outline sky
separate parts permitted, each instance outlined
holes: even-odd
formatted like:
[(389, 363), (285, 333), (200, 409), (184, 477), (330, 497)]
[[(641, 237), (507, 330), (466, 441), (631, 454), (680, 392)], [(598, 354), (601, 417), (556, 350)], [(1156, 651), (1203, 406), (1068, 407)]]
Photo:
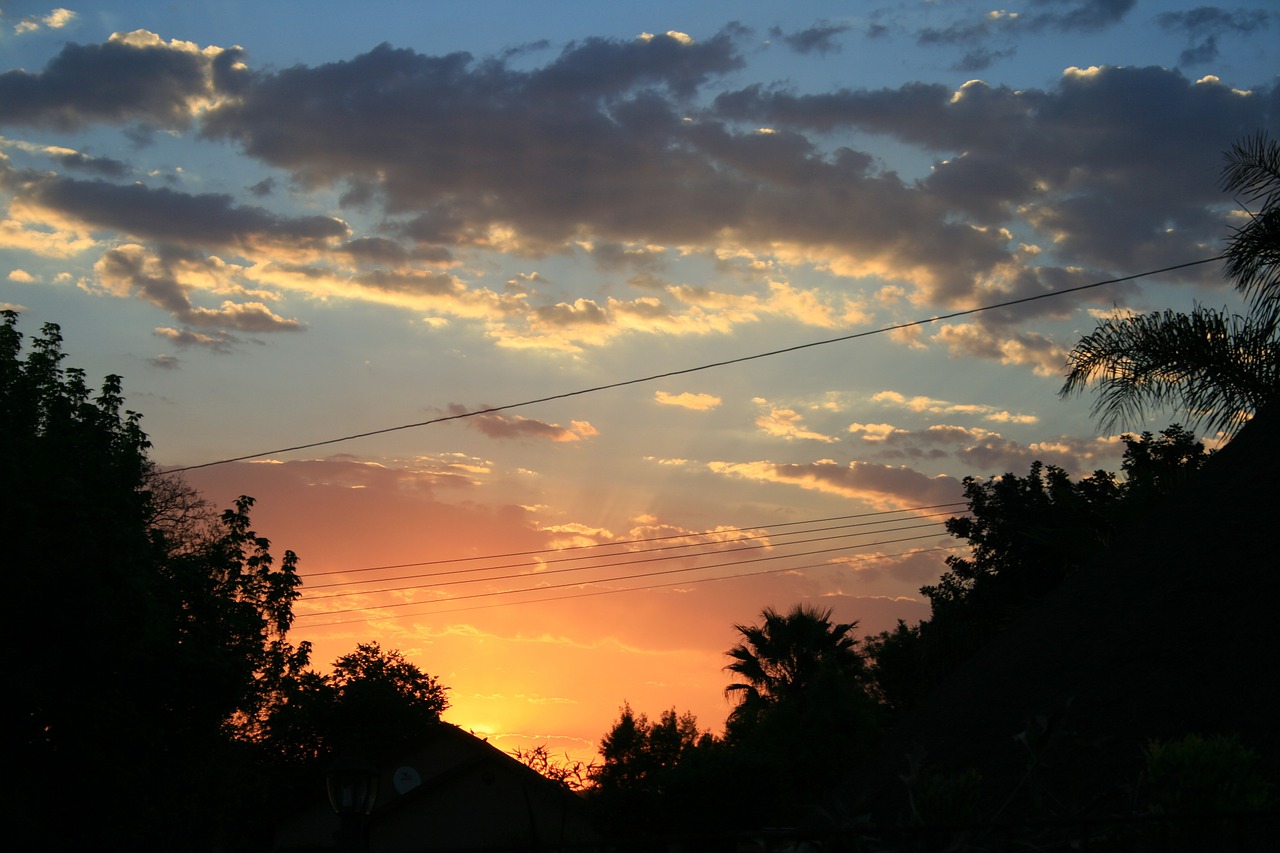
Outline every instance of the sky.
[[(941, 521), (963, 509), (963, 478), (1025, 472), (1036, 458), (1079, 475), (1118, 468), (1123, 442), (1090, 418), (1090, 397), (1059, 398), (1065, 356), (1075, 341), (1112, 313), (1238, 306), (1215, 258), (1244, 211), (1218, 184), (1224, 151), (1259, 130), (1280, 136), (1280, 13), (1270, 1), (1209, 5), (1131, 0), (1037, 0), (1000, 7), (971, 2), (376, 2), (208, 2), (94, 2), (71, 6), (0, 1), (0, 308), (19, 310), (25, 335), (59, 324), (69, 367), (123, 376), (129, 408), (141, 412), (156, 464), (176, 470), (220, 508), (252, 495), (257, 532), (298, 554), (304, 585), (292, 638), (312, 641), (320, 668), (364, 641), (399, 650), (450, 689), (447, 719), (508, 750), (541, 746), (586, 761), (625, 703), (653, 717), (672, 707), (718, 733), (727, 714), (725, 653), (765, 607), (819, 606), (868, 635), (929, 615), (920, 587), (936, 580), (956, 546)], [(1128, 430), (1163, 429), (1175, 414), (1156, 412)], [(1046, 294), (1183, 265), (1181, 269), (1052, 296)]]

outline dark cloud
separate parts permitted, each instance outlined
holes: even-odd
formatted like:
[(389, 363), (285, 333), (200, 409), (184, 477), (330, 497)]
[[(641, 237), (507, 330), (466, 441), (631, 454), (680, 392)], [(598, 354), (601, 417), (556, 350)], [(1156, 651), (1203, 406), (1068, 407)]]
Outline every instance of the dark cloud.
[(1042, 241), (1079, 265), (1100, 269), (1150, 269), (1205, 256), (1204, 245), (1218, 241), (1226, 228), (1211, 209), (1223, 201), (1217, 183), (1222, 151), (1252, 128), (1276, 126), (1280, 88), (1262, 88), (1248, 95), (1211, 78), (1196, 83), (1166, 68), (1100, 68), (1068, 71), (1055, 88), (1016, 90), (972, 81), (957, 92), (941, 86), (914, 84), (891, 90), (844, 91), (808, 96), (754, 87), (723, 95), (715, 101), (718, 114), (730, 119), (826, 133), (844, 126), (890, 135), (948, 156), (916, 188), (942, 209), (962, 213), (969, 221), (988, 226), (1029, 223)]
[(557, 246), (588, 224), (601, 233), (629, 237), (644, 226), (672, 240), (692, 223), (717, 218), (729, 202), (718, 199), (716, 171), (680, 143), (683, 112), (653, 87), (662, 87), (672, 98), (689, 94), (710, 76), (737, 68), (742, 63), (726, 34), (695, 44), (665, 35), (634, 43), (593, 40), (572, 46), (550, 65), (532, 72), (516, 72), (495, 61), (475, 62), (466, 53), (434, 58), (383, 46), (350, 61), (259, 76), (244, 98), (212, 112), (205, 123), (206, 134), (238, 140), (249, 154), (291, 171), (303, 185), (342, 183), (363, 188), (362, 199), (372, 199), (374, 185), (390, 211), (419, 211), (407, 232), (422, 241), (454, 244), (483, 241), (493, 223), (518, 224), (527, 243)]
[(433, 296), (460, 295), (465, 289), (455, 278), (449, 275), (435, 272), (396, 272), (384, 270), (376, 270), (353, 277), (353, 283), (375, 291)]
[[(301, 187), (328, 185), (384, 216), (379, 237), (350, 241), (345, 224), (325, 217), (286, 218), (224, 197), (48, 177), (25, 177), (16, 195), (68, 217), (166, 244), (232, 246), (267, 243), (342, 252), (362, 266), (387, 266), (394, 272), (360, 281), (364, 287), (421, 291), (425, 281), (396, 274), (412, 261), (449, 263), (469, 249), (490, 249), (498, 233), (504, 248), (536, 256), (589, 249), (607, 268), (626, 263), (651, 276), (650, 257), (628, 246), (682, 246), (730, 240), (750, 248), (793, 247), (845, 274), (902, 276), (939, 304), (966, 304), (998, 294), (1033, 294), (1061, 278), (1056, 263), (1087, 271), (1150, 269), (1201, 256), (1226, 230), (1212, 209), (1223, 201), (1217, 183), (1221, 151), (1257, 128), (1275, 127), (1280, 89), (1263, 87), (1248, 95), (1212, 78), (1197, 82), (1161, 67), (1070, 69), (1052, 88), (1020, 90), (973, 81), (960, 89), (930, 84), (807, 95), (757, 86), (722, 94), (705, 110), (684, 101), (742, 65), (737, 29), (699, 42), (672, 33), (634, 41), (594, 39), (572, 44), (540, 68), (525, 70), (464, 54), (433, 56), (383, 46), (344, 62), (231, 75), (238, 94), (203, 115), (202, 134), (239, 143), (247, 154), (284, 171)], [(866, 153), (832, 143), (843, 130), (884, 135), (938, 157), (932, 173), (908, 178), (883, 169)], [(1131, 3), (1034, 3), (1025, 14), (1062, 27), (1083, 28), (1121, 19)], [(586, 300), (541, 308), (529, 318), (549, 328), (604, 322), (606, 308)], [(1024, 241), (1041, 246), (1042, 256), (1018, 246)], [(960, 44), (967, 34), (957, 28), (947, 37)]]
[(1043, 30), (1093, 32), (1118, 24), (1134, 7), (1136, 0), (1029, 0), (1028, 7), (1030, 11), (1025, 16), (1026, 26), (1033, 30)]
[(795, 52), (803, 54), (839, 52), (841, 48), (837, 38), (851, 29), (848, 25), (833, 24), (824, 20), (807, 29), (793, 33), (786, 34), (776, 27), (770, 34), (781, 39)]
[[(465, 422), (472, 428), (491, 438), (507, 440), (512, 439), (537, 439), (558, 442), (575, 442), (597, 434), (589, 423), (575, 421), (568, 427), (519, 416), (508, 416), (496, 413), (468, 417)], [(450, 404), (448, 410), (451, 415), (463, 415), (469, 411), (467, 407), (457, 404)]]
[(258, 243), (286, 244), (292, 247), (320, 246), (346, 236), (350, 230), (340, 220), (321, 216), (290, 217), (276, 215), (260, 207), (235, 205), (228, 194), (188, 194), (165, 188), (150, 188), (142, 184), (121, 185), (98, 180), (87, 181), (55, 176), (20, 176), (12, 173), (6, 181), (23, 201), (78, 220), (93, 228), (109, 228), (143, 239), (176, 244), (210, 246), (239, 246)]
[(1250, 10), (1228, 11), (1214, 6), (1203, 6), (1188, 10), (1162, 13), (1156, 16), (1156, 23), (1167, 31), (1186, 34), (1190, 45), (1180, 54), (1180, 64), (1186, 66), (1205, 64), (1219, 58), (1218, 36), (1230, 34), (1248, 34), (1267, 27), (1276, 14), (1261, 10)]
[(361, 237), (344, 242), (336, 251), (347, 254), (358, 263), (370, 265), (379, 265), (400, 268), (413, 262), (446, 265), (454, 260), (452, 253), (442, 247), (422, 246), (408, 246), (398, 241), (383, 237)]
[(197, 51), (194, 46), (160, 42), (158, 38), (142, 32), (116, 35), (102, 45), (69, 44), (38, 73), (14, 70), (0, 74), (0, 124), (20, 124), (71, 130), (95, 122), (143, 122), (182, 128), (191, 122), (195, 101), (240, 88), (242, 73), (236, 69), (241, 57), (237, 49), (209, 52)]
[(999, 50), (980, 48), (968, 52), (957, 62), (952, 66), (953, 70), (968, 72), (972, 73), (985, 70), (1000, 60), (1013, 56), (1015, 51), (1011, 49)]
[(272, 195), (275, 191), (276, 185), (274, 178), (268, 177), (249, 187), (249, 192), (256, 197), (264, 197)]
[(182, 330), (162, 327), (154, 330), (154, 334), (172, 343), (180, 348), (203, 348), (222, 354), (230, 353), (238, 341), (236, 337), (227, 333), (200, 333), (189, 330)]
[(75, 169), (108, 177), (121, 177), (127, 174), (129, 170), (128, 165), (121, 161), (105, 157), (94, 157), (78, 152), (56, 155), (54, 160), (65, 168)]
[[(1030, 0), (1025, 11), (993, 11), (975, 19), (969, 18), (956, 21), (945, 27), (927, 27), (917, 34), (917, 43), (927, 46), (956, 46), (969, 48), (954, 66), (953, 70), (972, 72), (984, 70), (999, 60), (1014, 56), (1019, 36), (1048, 32), (1090, 32), (1099, 31), (1119, 23), (1133, 7), (1137, 0)], [(992, 41), (999, 41), (1000, 47), (991, 46)]]

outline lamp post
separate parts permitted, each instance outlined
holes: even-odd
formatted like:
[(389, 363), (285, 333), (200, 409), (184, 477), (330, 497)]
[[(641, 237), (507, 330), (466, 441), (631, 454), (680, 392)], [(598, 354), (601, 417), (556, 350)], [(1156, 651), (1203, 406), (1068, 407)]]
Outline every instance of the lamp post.
[(327, 791), (331, 806), (342, 820), (338, 836), (340, 849), (352, 853), (363, 853), (367, 848), (367, 818), (373, 808), (377, 795), (377, 770), (358, 750), (347, 750), (340, 754), (330, 766), (326, 778)]

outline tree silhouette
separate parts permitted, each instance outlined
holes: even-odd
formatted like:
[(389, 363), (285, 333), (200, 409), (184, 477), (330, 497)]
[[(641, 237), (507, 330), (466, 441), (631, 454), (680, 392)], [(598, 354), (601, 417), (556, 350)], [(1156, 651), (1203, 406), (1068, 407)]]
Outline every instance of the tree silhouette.
[[(16, 313), (8, 311), (0, 328), (0, 439), (5, 449), (0, 507), (0, 541), (4, 542), (10, 594), (17, 603), (5, 625), (5, 654), (11, 668), (19, 785), (15, 811), (28, 835), (51, 848), (98, 845), (103, 837), (128, 838), (135, 846), (192, 849), (229, 843), (247, 806), (238, 797), (252, 789), (249, 743), (254, 725), (276, 699), (278, 687), (305, 664), (309, 649), (286, 640), (297, 592), (296, 556), (274, 562), (267, 542), (251, 530), (248, 497), (218, 519), (203, 511), (189, 489), (155, 471), (138, 414), (125, 410), (121, 378), (108, 375), (96, 395), (88, 389), (83, 371), (63, 366), (62, 332), (50, 323), (25, 348)], [(195, 533), (183, 521), (188, 510), (201, 520)], [(190, 827), (198, 817), (203, 831), (193, 838)]]
[(971, 477), (963, 480), (969, 513), (946, 521), (948, 533), (969, 543), (969, 555), (947, 557), (947, 570), (936, 583), (920, 589), (931, 602), (931, 615), (915, 632), (902, 625), (867, 642), (875, 693), (898, 714), (1000, 632), (1028, 606), (1056, 588), (1066, 576), (1110, 541), (1117, 530), (1148, 509), (1156, 498), (1182, 488), (1210, 456), (1192, 433), (1175, 424), (1157, 434), (1124, 435), (1123, 478), (1103, 470), (1076, 481), (1063, 469), (1035, 461), (1026, 476), (1008, 474), (983, 480)]
[[(1105, 319), (1078, 342), (1068, 356), (1068, 372), (1060, 393), (1064, 398), (1095, 385), (1098, 392), (1091, 411), (1104, 429), (1138, 421), (1151, 408), (1177, 407), (1190, 427), (1231, 434), (1280, 395), (1280, 217), (1280, 144), (1260, 134), (1236, 144), (1227, 154), (1223, 175), (1223, 189), (1241, 195), (1248, 221), (1228, 238), (1225, 273), (1249, 300), (1250, 310), (1243, 317), (1197, 305), (1189, 314), (1170, 311)], [(1257, 213), (1247, 210), (1250, 203), (1261, 203)]]
[(371, 759), (393, 758), (396, 750), (419, 739), (426, 728), (435, 725), (448, 707), (447, 688), (407, 659), (397, 650), (384, 651), (377, 642), (359, 643), (354, 651), (335, 660), (330, 674), (307, 671), (291, 681), (263, 725), (263, 744), (277, 761), (310, 774), (337, 754), (348, 749), (358, 749)]
[(857, 649), (857, 640), (851, 633), (858, 623), (832, 624), (830, 611), (798, 604), (785, 615), (767, 606), (762, 612), (760, 625), (734, 625), (743, 639), (726, 653), (732, 662), (724, 668), (742, 679), (725, 687), (726, 695), (737, 702), (729, 717), (728, 726), (742, 725), (782, 702), (798, 700), (821, 683), (826, 674), (835, 673), (855, 681), (864, 675), (864, 662)]

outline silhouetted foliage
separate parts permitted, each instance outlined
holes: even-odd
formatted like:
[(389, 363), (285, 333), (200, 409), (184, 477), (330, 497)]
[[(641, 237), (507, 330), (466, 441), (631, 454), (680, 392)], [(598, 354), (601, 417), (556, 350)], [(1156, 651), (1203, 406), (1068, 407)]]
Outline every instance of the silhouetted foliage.
[(909, 626), (901, 619), (894, 628), (866, 638), (864, 644), (869, 692), (881, 704), (889, 721), (895, 721), (920, 699), (928, 682), (926, 678), (924, 648), (920, 625)]
[[(1171, 407), (1181, 412), (1191, 426), (1233, 434), (1251, 417), (1280, 396), (1280, 144), (1261, 133), (1235, 144), (1227, 154), (1222, 179), (1224, 189), (1239, 196), (1249, 219), (1228, 239), (1225, 273), (1249, 302), (1249, 311), (1243, 316), (1198, 306), (1188, 313), (1168, 311), (1103, 319), (1068, 354), (1068, 371), (1060, 395), (1069, 396), (1092, 386), (1098, 392), (1091, 410), (1105, 428), (1140, 420), (1150, 408)], [(1260, 204), (1258, 212), (1248, 210), (1248, 204)]]
[(725, 669), (742, 679), (726, 687), (726, 694), (737, 703), (726, 724), (729, 733), (751, 727), (768, 710), (781, 704), (805, 700), (833, 674), (857, 683), (863, 676), (864, 662), (857, 649), (857, 639), (851, 633), (858, 623), (832, 624), (830, 611), (798, 605), (785, 615), (771, 608), (763, 609), (761, 625), (734, 625), (743, 639), (726, 653), (733, 660)]
[(715, 740), (709, 733), (699, 730), (696, 718), (690, 713), (678, 714), (674, 708), (662, 712), (657, 721), (650, 721), (645, 713), (637, 714), (625, 703), (614, 726), (601, 738), (599, 751), (603, 762), (594, 767), (589, 795), (602, 825), (615, 840), (634, 842), (688, 830), (708, 819), (704, 800), (706, 792), (693, 782), (694, 754), (714, 750)]
[[(0, 331), (0, 433), (5, 449), (0, 527), (16, 609), (6, 626), (6, 656), (15, 670), (20, 818), (53, 848), (115, 836), (144, 847), (222, 845), (235, 835), (252, 791), (248, 739), (276, 697), (279, 686), (306, 663), (308, 648), (285, 640), (297, 591), (296, 558), (289, 552), (277, 566), (266, 542), (250, 530), (248, 497), (215, 521), (186, 486), (155, 471), (137, 413), (123, 410), (122, 381), (109, 375), (96, 395), (89, 391), (83, 371), (65, 367), (59, 327), (48, 324), (24, 352), (15, 312), (5, 312)], [(198, 532), (183, 524), (183, 511), (203, 520)], [(197, 815), (202, 822), (201, 837), (192, 839), (189, 824)]]
[(1122, 478), (1101, 470), (1076, 482), (1061, 468), (1035, 461), (1026, 477), (1009, 474), (984, 480), (970, 477), (963, 480), (969, 515), (948, 519), (947, 531), (970, 544), (970, 555), (947, 557), (947, 570), (936, 583), (921, 589), (931, 603), (931, 617), (914, 629), (900, 624), (896, 630), (868, 639), (866, 648), (872, 693), (896, 716), (904, 712), (934, 684), (989, 641), (1029, 605), (1059, 585), (1068, 574), (1110, 540), (1116, 530), (1147, 509), (1155, 498), (1181, 489), (1210, 456), (1192, 433), (1175, 424), (1157, 434), (1123, 435)]
[(448, 705), (446, 688), (406, 659), (398, 650), (383, 651), (377, 642), (358, 644), (354, 651), (338, 658), (327, 676), (311, 671), (296, 676), (282, 692), (282, 699), (263, 723), (263, 744), (275, 759), (314, 775), (335, 755), (347, 749), (357, 749), (370, 759), (393, 758), (396, 749), (415, 743), (425, 728), (435, 725)]
[(587, 790), (600, 769), (599, 765), (571, 759), (566, 752), (564, 758), (559, 758), (552, 754), (546, 744), (530, 748), (517, 748), (510, 753), (516, 760), (545, 777), (576, 793), (581, 793)]

